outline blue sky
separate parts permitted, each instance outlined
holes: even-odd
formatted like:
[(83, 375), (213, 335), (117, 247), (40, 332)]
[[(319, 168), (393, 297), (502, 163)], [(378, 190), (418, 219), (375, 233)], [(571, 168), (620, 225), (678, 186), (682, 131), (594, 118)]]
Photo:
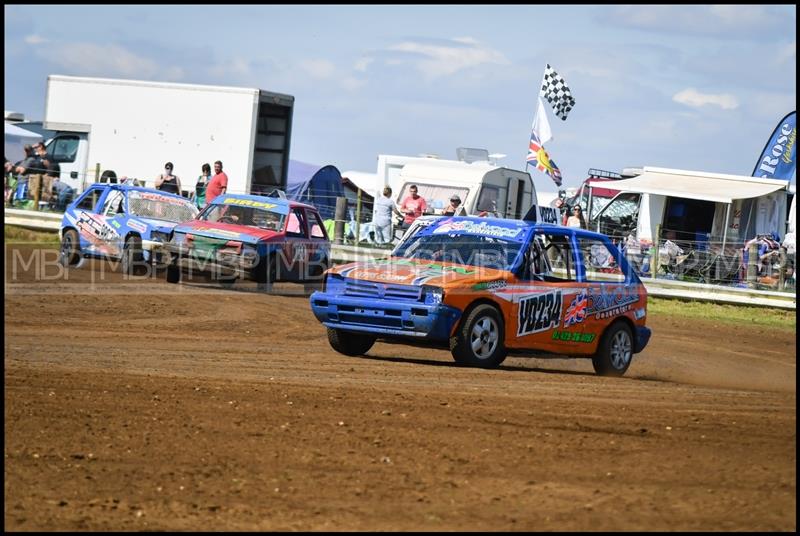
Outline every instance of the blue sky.
[[(543, 69), (549, 62), (568, 82), (577, 103), (564, 122), (547, 109), (554, 138), (545, 147), (563, 172), (565, 186), (577, 186), (590, 167), (615, 171), (634, 166), (654, 166), (749, 175), (778, 120), (796, 108), (796, 6), (596, 6), (476, 5), (222, 6), (5, 6), (5, 109), (23, 112), (32, 120), (42, 119), (47, 75), (57, 74), (255, 87), (296, 96), (291, 158), (311, 163), (336, 165), (340, 170), (375, 171), (377, 154), (417, 155), (428, 152), (455, 159), (456, 146), (479, 147), (508, 155), (502, 162), (510, 167), (523, 168)], [(555, 190), (549, 177), (533, 169), (531, 173), (539, 190)]]

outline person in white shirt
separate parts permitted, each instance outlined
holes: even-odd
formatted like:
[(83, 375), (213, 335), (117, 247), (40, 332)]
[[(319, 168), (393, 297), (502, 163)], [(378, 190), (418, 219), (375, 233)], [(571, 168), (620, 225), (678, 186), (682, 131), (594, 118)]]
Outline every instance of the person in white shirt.
[(396, 207), (391, 197), (392, 189), (387, 185), (383, 190), (383, 195), (375, 199), (373, 210), (373, 219), (375, 240), (378, 244), (383, 245), (390, 243), (393, 238), (393, 224), (392, 219), (393, 213), (401, 217), (403, 216)]

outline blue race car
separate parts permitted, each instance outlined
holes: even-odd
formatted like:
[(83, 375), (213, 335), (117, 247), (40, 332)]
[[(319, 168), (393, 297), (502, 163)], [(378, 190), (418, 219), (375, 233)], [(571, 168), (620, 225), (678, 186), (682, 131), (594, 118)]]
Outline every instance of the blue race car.
[(148, 264), (158, 267), (166, 266), (168, 258), (161, 248), (171, 239), (174, 225), (194, 218), (199, 211), (191, 201), (180, 196), (148, 188), (127, 185), (98, 183), (91, 186), (66, 208), (59, 232), (61, 243), (59, 262), (66, 267), (80, 265), (85, 257), (107, 258), (120, 261), (123, 273), (137, 275), (145, 271)]

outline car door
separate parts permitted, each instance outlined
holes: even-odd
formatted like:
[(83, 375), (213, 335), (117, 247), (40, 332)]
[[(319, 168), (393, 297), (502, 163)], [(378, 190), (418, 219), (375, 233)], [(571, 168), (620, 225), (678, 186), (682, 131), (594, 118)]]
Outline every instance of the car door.
[(507, 343), (509, 347), (524, 348), (556, 353), (571, 353), (579, 349), (583, 342), (583, 322), (586, 304), (585, 283), (580, 283), (573, 233), (565, 229), (564, 231), (534, 231), (523, 259), (523, 265), (518, 272), (512, 300), (512, 320), (507, 326)]
[(629, 284), (629, 278), (623, 270), (623, 263), (620, 252), (606, 237), (580, 236), (575, 237), (583, 270), (580, 278), (585, 281), (587, 297), (586, 316), (583, 326), (585, 338), (597, 342), (606, 328), (619, 316), (644, 314), (644, 306), (636, 305), (640, 300), (639, 285)]
[(302, 207), (291, 207), (286, 220), (285, 238), (278, 264), (278, 278), (285, 280), (296, 281), (300, 280), (308, 264), (308, 223), (306, 214)]
[(103, 211), (109, 188), (102, 186), (92, 186), (82, 197), (75, 207), (75, 226), (78, 231), (81, 248), (88, 253), (98, 255), (108, 255), (108, 243), (113, 237), (118, 235), (106, 221)]
[(102, 238), (108, 255), (119, 258), (121, 255), (123, 245), (123, 241), (127, 230), (126, 226), (124, 206), (124, 195), (122, 191), (112, 188), (107, 193), (103, 202), (100, 214), (104, 225), (108, 229)]
[(330, 242), (325, 230), (322, 219), (317, 211), (312, 209), (306, 208), (306, 213), (309, 226), (309, 237), (307, 253), (307, 264), (303, 273), (303, 280), (313, 280), (320, 277), (323, 271), (328, 268), (330, 261)]

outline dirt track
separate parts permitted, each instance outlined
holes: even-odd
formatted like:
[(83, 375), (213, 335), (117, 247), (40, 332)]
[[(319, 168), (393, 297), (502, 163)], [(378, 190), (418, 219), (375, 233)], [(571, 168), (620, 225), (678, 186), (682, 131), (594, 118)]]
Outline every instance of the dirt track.
[(653, 316), (648, 319), (654, 338), (621, 380), (596, 377), (589, 361), (509, 358), (500, 369), (492, 371), (455, 367), (448, 352), (377, 343), (368, 358), (347, 358), (330, 350), (323, 329), (293, 285), (280, 286), (281, 295), (258, 294), (245, 284), (232, 291), (195, 283), (168, 285), (162, 279), (126, 280), (94, 261), (63, 278), (52, 264), (40, 272), (41, 262), (21, 267), (7, 247), (5, 293), (5, 413), (4, 520), (6, 530), (577, 530), (796, 530), (796, 346), (794, 333)]

